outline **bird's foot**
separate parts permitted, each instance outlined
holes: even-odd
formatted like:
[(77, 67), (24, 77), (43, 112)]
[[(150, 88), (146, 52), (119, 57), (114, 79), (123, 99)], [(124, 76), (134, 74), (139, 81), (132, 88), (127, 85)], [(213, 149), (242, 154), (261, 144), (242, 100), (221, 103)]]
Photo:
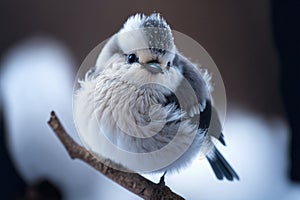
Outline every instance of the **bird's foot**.
[(165, 186), (165, 176), (167, 172), (166, 170), (163, 175), (162, 175), (158, 184), (158, 185), (163, 186)]

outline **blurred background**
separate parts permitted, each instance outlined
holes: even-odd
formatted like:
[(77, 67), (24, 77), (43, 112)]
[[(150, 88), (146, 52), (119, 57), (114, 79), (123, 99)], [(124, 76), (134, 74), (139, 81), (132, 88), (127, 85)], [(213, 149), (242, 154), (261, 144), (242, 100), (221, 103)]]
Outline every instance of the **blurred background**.
[[(72, 118), (72, 89), (76, 71), (87, 54), (98, 44), (118, 31), (129, 16), (138, 12), (148, 14), (155, 11), (161, 13), (173, 29), (181, 32), (193, 38), (205, 48), (214, 60), (222, 76), (226, 88), (228, 108), (224, 131), (227, 147), (218, 147), (240, 175), (240, 182), (218, 182), (214, 176), (206, 161), (196, 161), (180, 174), (166, 175), (166, 182), (173, 190), (188, 199), (235, 199), (239, 200), (254, 199), (300, 199), (300, 146), (299, 107), (300, 97), (297, 82), (299, 76), (300, 36), (300, 0), (230, 0), (226, 1), (208, 0), (163, 1), (155, 0), (115, 0), (67, 1), (1, 0), (0, 7), (1, 36), (0, 41), (0, 99), (1, 123), (0, 154), (1, 164), (0, 199), (140, 199), (99, 174), (82, 162), (71, 160), (62, 146), (46, 124), (51, 110), (55, 110), (71, 135), (78, 141)], [(159, 176), (147, 175), (147, 177), (155, 181), (159, 180)]]

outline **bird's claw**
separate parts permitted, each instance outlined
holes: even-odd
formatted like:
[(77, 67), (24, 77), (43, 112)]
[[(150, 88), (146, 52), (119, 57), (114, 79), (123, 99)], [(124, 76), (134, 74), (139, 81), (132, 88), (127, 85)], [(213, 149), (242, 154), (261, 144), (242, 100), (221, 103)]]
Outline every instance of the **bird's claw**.
[(163, 175), (162, 175), (158, 184), (158, 185), (163, 186), (165, 186), (165, 176), (167, 172), (166, 170)]

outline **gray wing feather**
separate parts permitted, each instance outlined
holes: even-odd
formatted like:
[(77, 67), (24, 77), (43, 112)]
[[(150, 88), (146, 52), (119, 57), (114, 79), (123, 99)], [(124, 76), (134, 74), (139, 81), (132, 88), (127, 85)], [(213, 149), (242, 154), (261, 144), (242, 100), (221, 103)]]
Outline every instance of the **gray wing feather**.
[(210, 97), (207, 85), (201, 74), (194, 64), (189, 61), (189, 60), (179, 53), (177, 53), (174, 59), (173, 64), (174, 66), (179, 68), (181, 71), (186, 80), (188, 81), (195, 92), (196, 95), (199, 103), (202, 103), (209, 99), (210, 99)]
[(199, 128), (208, 128), (209, 124), (212, 126), (209, 129), (207, 134), (216, 138), (225, 146), (225, 141), (222, 132), (222, 128), (220, 120), (216, 110), (211, 104), (211, 99), (207, 84), (203, 78), (200, 72), (195, 65), (182, 55), (179, 53), (177, 53), (174, 59), (173, 64), (174, 66), (179, 68), (182, 73), (184, 77), (189, 83), (193, 89), (196, 95), (199, 104), (202, 106), (200, 114), (200, 124)]

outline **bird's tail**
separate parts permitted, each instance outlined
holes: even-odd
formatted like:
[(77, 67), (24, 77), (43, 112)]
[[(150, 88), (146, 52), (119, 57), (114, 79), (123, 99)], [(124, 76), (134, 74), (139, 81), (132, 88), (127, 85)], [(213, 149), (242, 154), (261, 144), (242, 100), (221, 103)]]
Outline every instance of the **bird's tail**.
[(222, 155), (218, 150), (217, 148), (214, 148), (212, 154), (207, 155), (206, 157), (208, 160), (216, 176), (219, 180), (221, 180), (225, 177), (228, 180), (232, 181), (235, 179), (239, 180), (239, 177), (235, 171), (225, 159)]

